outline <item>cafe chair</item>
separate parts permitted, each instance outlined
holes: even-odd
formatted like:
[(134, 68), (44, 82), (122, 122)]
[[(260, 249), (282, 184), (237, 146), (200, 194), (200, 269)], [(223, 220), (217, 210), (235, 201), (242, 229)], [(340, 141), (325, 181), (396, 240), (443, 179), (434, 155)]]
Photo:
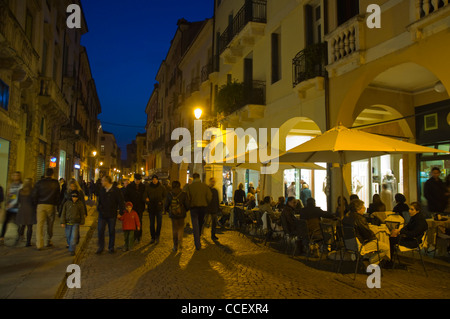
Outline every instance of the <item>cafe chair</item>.
[(335, 254), (333, 267), (333, 271), (334, 271), (337, 258), (337, 254), (339, 249), (341, 259), (343, 258), (342, 253), (342, 248), (337, 238), (334, 225), (330, 223), (320, 222), (320, 226), (323, 239), (322, 241), (320, 259), (319, 257), (319, 262), (321, 262), (323, 255), (326, 254), (328, 255), (328, 252), (335, 250)]
[(394, 221), (390, 221), (386, 220), (385, 223), (390, 232), (395, 229), (399, 229), (401, 223), (399, 222)]
[[(377, 248), (376, 251), (369, 251), (362, 255), (362, 250), (365, 244), (371, 242), (371, 240), (366, 241), (360, 244), (357, 238), (354, 226), (348, 226), (344, 225), (340, 228), (342, 232), (341, 236), (343, 237), (344, 249), (344, 256), (346, 252), (356, 255), (356, 263), (354, 276), (353, 280), (357, 279), (356, 278), (361, 259), (364, 259), (366, 255), (371, 255), (369, 254), (377, 253), (379, 257), (379, 260), (381, 260), (379, 253), (378, 239), (376, 240), (377, 244)], [(344, 258), (341, 258), (338, 270), (339, 272)]]
[[(436, 238), (435, 240), (436, 246), (433, 257), (435, 258), (436, 256), (436, 251), (445, 247), (447, 247), (447, 251), (450, 244), (450, 236), (448, 233), (447, 235), (448, 231), (445, 227), (442, 227), (442, 228), (438, 226), (436, 232)], [(441, 230), (443, 229), (444, 231)]]
[(262, 217), (264, 223), (266, 228), (266, 233), (265, 237), (264, 246), (266, 246), (267, 241), (271, 239), (272, 239), (273, 235), (276, 234), (281, 235), (281, 240), (284, 241), (284, 231), (275, 226), (273, 226), (274, 224), (271, 219), (269, 213), (265, 212)]
[[(400, 262), (399, 255), (399, 251), (403, 253), (406, 252), (412, 252), (413, 257), (416, 250), (419, 254), (424, 271), (426, 275), (426, 277), (428, 277), (428, 273), (427, 273), (422, 255), (422, 251), (427, 240), (427, 233), (426, 231), (422, 237), (422, 241), (423, 242), (419, 243), (419, 238), (414, 238), (417, 244), (417, 247), (413, 248), (409, 248), (405, 246), (401, 245), (402, 241), (405, 237), (406, 236), (401, 236), (397, 245), (392, 253), (396, 255), (396, 258), (398, 262), (398, 264), (402, 264)], [(392, 256), (393, 266), (392, 268), (395, 268), (395, 256)]]
[(301, 241), (302, 245), (307, 248), (307, 261), (309, 261), (309, 257), (311, 256), (311, 245), (315, 245), (321, 242), (322, 242), (323, 238), (319, 238), (314, 235), (319, 234), (321, 235), (320, 229), (314, 232), (310, 232), (307, 220), (298, 219), (297, 229), (297, 233), (295, 235), (295, 245), (293, 253), (294, 257), (297, 251), (297, 241)]

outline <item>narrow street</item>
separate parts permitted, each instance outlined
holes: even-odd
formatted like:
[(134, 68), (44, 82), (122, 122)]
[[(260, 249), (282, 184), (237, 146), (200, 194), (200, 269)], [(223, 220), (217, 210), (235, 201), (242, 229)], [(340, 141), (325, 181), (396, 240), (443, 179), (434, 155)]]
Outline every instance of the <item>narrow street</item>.
[(306, 262), (306, 258), (302, 256), (293, 258), (242, 235), (236, 231), (226, 230), (218, 234), (219, 242), (214, 243), (209, 236), (210, 228), (206, 228), (202, 240), (203, 249), (195, 252), (192, 233), (185, 231), (184, 248), (182, 253), (172, 253), (171, 227), (169, 218), (164, 214), (160, 245), (150, 245), (148, 216), (144, 214), (144, 240), (129, 252), (122, 252), (123, 236), (118, 221), (116, 239), (116, 253), (112, 255), (106, 252), (101, 255), (96, 255), (97, 233), (95, 232), (80, 262), (82, 288), (69, 290), (65, 295), (65, 299), (252, 299), (340, 298), (417, 298), (432, 299), (449, 298), (450, 270), (427, 263), (428, 279), (424, 274), (420, 264), (416, 263), (407, 270), (383, 270), (382, 285), (381, 289), (368, 289), (366, 285), (367, 275), (359, 274), (355, 282), (352, 274), (354, 263), (345, 264), (344, 274), (337, 274), (332, 271), (332, 261), (327, 261), (320, 264), (316, 261)]

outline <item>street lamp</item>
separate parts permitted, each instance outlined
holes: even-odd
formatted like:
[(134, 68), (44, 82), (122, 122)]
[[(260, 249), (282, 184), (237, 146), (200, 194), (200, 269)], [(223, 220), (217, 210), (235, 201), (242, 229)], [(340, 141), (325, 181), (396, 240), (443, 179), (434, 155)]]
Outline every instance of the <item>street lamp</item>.
[(201, 108), (198, 108), (194, 110), (194, 114), (196, 119), (199, 120), (200, 120), (200, 119), (202, 116), (203, 112)]
[(97, 156), (97, 152), (95, 151), (92, 152), (92, 153), (95, 158)]

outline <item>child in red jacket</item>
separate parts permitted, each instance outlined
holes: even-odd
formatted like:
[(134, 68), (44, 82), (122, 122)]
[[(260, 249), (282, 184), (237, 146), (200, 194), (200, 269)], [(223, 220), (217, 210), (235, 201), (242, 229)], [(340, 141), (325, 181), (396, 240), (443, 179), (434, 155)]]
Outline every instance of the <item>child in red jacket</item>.
[(134, 242), (134, 234), (137, 229), (139, 231), (141, 226), (138, 214), (132, 210), (133, 205), (131, 202), (127, 202), (125, 206), (126, 208), (123, 215), (117, 218), (122, 221), (122, 229), (123, 227), (125, 245), (124, 246), (123, 251), (127, 251), (133, 248)]

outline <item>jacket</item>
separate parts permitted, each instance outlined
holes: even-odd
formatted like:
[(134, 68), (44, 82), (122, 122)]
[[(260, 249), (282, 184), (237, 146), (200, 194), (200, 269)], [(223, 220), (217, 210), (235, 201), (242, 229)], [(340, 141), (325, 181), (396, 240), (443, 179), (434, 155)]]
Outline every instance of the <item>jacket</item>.
[(287, 234), (296, 234), (298, 231), (298, 221), (296, 217), (295, 216), (295, 210), (290, 205), (286, 205), (283, 209), (283, 210), (280, 217), (282, 223), (283, 229)]
[(139, 185), (134, 182), (131, 182), (125, 189), (125, 193), (124, 198), (125, 202), (131, 202), (133, 205), (133, 210), (137, 212), (138, 213), (143, 213), (145, 209), (145, 202), (144, 195), (146, 188), (146, 186), (142, 183), (139, 184)]
[(368, 241), (376, 240), (376, 236), (370, 228), (368, 223), (364, 216), (357, 213), (350, 212), (342, 219), (342, 224), (345, 226), (351, 226), (355, 228), (355, 232), (356, 236), (361, 244)]
[(122, 213), (124, 214), (118, 218), (122, 221), (122, 229), (125, 231), (131, 230), (130, 231), (136, 230), (141, 228), (140, 220), (138, 215), (133, 209), (130, 213), (126, 210)]
[[(61, 203), (59, 206), (59, 211), (58, 209), (59, 215), (60, 216), (61, 216), (64, 205), (67, 201), (72, 201), (71, 192), (72, 192), (71, 190), (67, 191), (67, 188), (64, 194), (62, 194), (62, 198), (63, 198)], [(87, 208), (85, 199), (85, 195), (83, 191), (81, 190), (79, 190), (79, 200), (77, 201), (81, 201), (83, 204), (85, 210), (85, 214), (87, 217)]]
[(22, 183), (14, 183), (12, 184), (11, 184), (8, 190), (7, 196), (6, 207), (6, 211), (16, 213), (18, 212), (19, 203), (18, 201), (19, 193), (22, 187)]
[(148, 185), (146, 185), (145, 190), (143, 195), (143, 199), (145, 202), (148, 198), (149, 200), (148, 202), (149, 210), (156, 210), (160, 213), (163, 209), (164, 201), (165, 200), (167, 196), (167, 192), (165, 187), (159, 182), (156, 184), (151, 183)]
[(422, 238), (424, 234), (428, 229), (428, 225), (424, 216), (421, 212), (411, 217), (410, 221), (401, 229), (400, 234), (402, 238), (400, 239), (399, 244), (405, 246), (409, 248), (413, 248), (417, 247), (417, 243), (415, 239), (417, 238), (420, 245), (422, 242)]
[(32, 200), (31, 194), (27, 195), (25, 195), (21, 192), (19, 192), (19, 199), (18, 197), (19, 208), (17, 216), (16, 223), (19, 225), (32, 225), (37, 224), (36, 208)]
[(424, 196), (428, 202), (428, 208), (429, 212), (434, 213), (440, 213), (444, 212), (447, 204), (447, 200), (445, 195), (446, 189), (444, 182), (440, 178), (437, 182), (434, 178), (431, 178), (425, 182), (424, 187)]
[[(169, 218), (176, 219), (182, 219), (186, 218), (186, 213), (189, 209), (188, 197), (186, 192), (179, 190), (173, 190), (168, 193), (168, 194), (166, 198), (165, 205), (165, 210), (169, 212)], [(175, 216), (172, 212), (171, 207), (172, 199), (176, 197), (177, 197), (180, 205), (181, 211), (181, 215), (177, 216)]]
[(188, 193), (189, 203), (191, 208), (200, 207), (208, 207), (208, 206), (212, 199), (212, 193), (209, 187), (204, 183), (199, 180), (201, 179), (195, 179), (188, 187)]
[(243, 190), (237, 189), (234, 194), (234, 198), (233, 199), (235, 204), (244, 204), (246, 200), (245, 191)]
[(85, 211), (83, 203), (79, 200), (78, 199), (75, 203), (71, 200), (72, 201), (67, 201), (64, 205), (60, 220), (61, 224), (77, 224), (84, 225), (85, 221)]
[(42, 204), (55, 205), (55, 206), (59, 205), (60, 197), (60, 186), (58, 181), (49, 177), (41, 180), (37, 182), (33, 190), (32, 195), (35, 204), (37, 205)]
[(105, 188), (101, 188), (98, 199), (98, 204), (97, 209), (99, 213), (99, 217), (106, 219), (112, 218), (116, 218), (118, 211), (124, 211), (125, 207), (125, 203), (123, 198), (122, 193), (117, 187), (112, 186), (108, 193)]
[(211, 214), (218, 214), (220, 209), (219, 193), (218, 193), (217, 189), (213, 188), (210, 187), (211, 192), (212, 194), (212, 198), (210, 203), (209, 204), (208, 209), (208, 213)]

